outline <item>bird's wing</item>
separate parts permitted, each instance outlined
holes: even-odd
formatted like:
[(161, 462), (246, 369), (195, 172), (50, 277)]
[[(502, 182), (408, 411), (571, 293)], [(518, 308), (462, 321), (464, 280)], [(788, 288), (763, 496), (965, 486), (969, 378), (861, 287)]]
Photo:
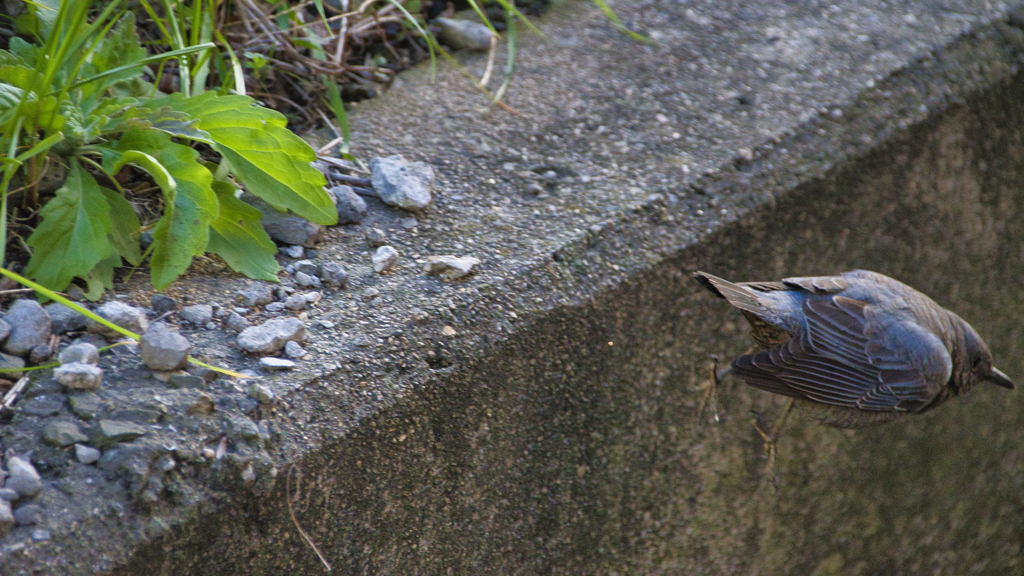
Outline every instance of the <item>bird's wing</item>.
[(869, 318), (869, 304), (839, 295), (807, 299), (802, 308), (807, 319), (807, 330), (785, 344), (763, 352), (738, 358), (733, 364), (733, 373), (752, 386), (783, 395), (840, 406), (872, 411), (914, 411), (928, 404), (947, 381), (951, 372), (951, 357), (939, 338), (915, 324), (896, 320), (873, 320)]

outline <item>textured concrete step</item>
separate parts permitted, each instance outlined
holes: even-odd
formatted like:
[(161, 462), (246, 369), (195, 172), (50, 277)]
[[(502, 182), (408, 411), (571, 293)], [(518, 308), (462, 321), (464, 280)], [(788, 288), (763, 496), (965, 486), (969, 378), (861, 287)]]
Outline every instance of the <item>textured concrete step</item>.
[[(242, 470), (183, 479), (196, 497), (177, 507), (137, 506), (89, 522), (54, 524), (50, 542), (6, 548), (0, 557), (2, 574), (320, 574), (328, 563), (341, 574), (741, 573), (801, 574), (1018, 572), (1024, 508), (1020, 435), (1024, 414), (1017, 395), (984, 388), (919, 418), (849, 433), (794, 420), (780, 444), (777, 490), (764, 474), (763, 444), (750, 424), (750, 409), (774, 415), (784, 402), (731, 381), (721, 390), (718, 423), (700, 409), (709, 353), (732, 358), (751, 344), (740, 317), (688, 278), (698, 268), (734, 279), (771, 279), (863, 268), (884, 272), (917, 287), (970, 321), (992, 346), (999, 367), (1021, 381), (1024, 248), (1024, 78), (1020, 2), (766, 2), (617, 2), (614, 9), (658, 43), (642, 45), (619, 34), (590, 3), (561, 3), (542, 25), (547, 38), (522, 37), (515, 80), (505, 100), (517, 113), (478, 111), (487, 101), (448, 65), (412, 71), (387, 96), (357, 106), (353, 121), (357, 156), (404, 154), (438, 170), (437, 199), (404, 249), (410, 259), (435, 254), (471, 255), (483, 261), (475, 275), (447, 284), (408, 265), (374, 284), (385, 297), (376, 308), (354, 306), (348, 292), (326, 303), (338, 321), (365, 338), (355, 347), (343, 337), (329, 343), (335, 362), (273, 378), (282, 404), (265, 418), (271, 433), (257, 484), (242, 482)], [(480, 75), (485, 59), (466, 56), (463, 65)]]

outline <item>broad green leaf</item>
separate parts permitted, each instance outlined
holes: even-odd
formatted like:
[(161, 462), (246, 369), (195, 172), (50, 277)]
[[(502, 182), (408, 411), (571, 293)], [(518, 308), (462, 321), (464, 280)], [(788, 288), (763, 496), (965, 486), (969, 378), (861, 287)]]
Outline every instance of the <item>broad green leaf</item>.
[(279, 210), (289, 210), (306, 219), (320, 224), (329, 225), (337, 222), (337, 213), (324, 188), (326, 182), (322, 174), (309, 164), (315, 160), (315, 153), (307, 143), (286, 128), (286, 119), (279, 113), (256, 105), (248, 96), (232, 95), (219, 96), (211, 91), (196, 97), (186, 98), (180, 93), (149, 102), (150, 107), (169, 106), (198, 120), (197, 128), (208, 132), (214, 143), (213, 147), (231, 164), (236, 177), (244, 183), (249, 192), (260, 197)]
[(124, 133), (116, 148), (122, 152), (122, 159), (114, 165), (114, 173), (126, 162), (134, 163), (150, 173), (161, 187), (165, 200), (164, 213), (153, 229), (153, 247), (150, 262), (152, 283), (158, 289), (165, 288), (187, 269), (194, 256), (203, 254), (208, 243), (210, 223), (218, 216), (217, 198), (211, 187), (213, 175), (198, 162), (198, 152), (186, 146), (171, 142), (170, 136), (161, 132), (135, 130)]
[(196, 128), (197, 121), (185, 113), (172, 110), (170, 107), (165, 106), (157, 109), (153, 109), (146, 107), (133, 107), (116, 116), (113, 120), (105, 129), (106, 133), (127, 131), (131, 129), (150, 130), (157, 130), (173, 136), (177, 136), (210, 144), (214, 143), (209, 134)]
[(26, 242), (35, 250), (25, 269), (26, 276), (36, 279), (43, 286), (59, 291), (64, 290), (75, 276), (85, 276), (102, 260), (110, 256), (113, 250), (107, 235), (113, 230), (109, 215), (110, 208), (99, 186), (91, 174), (80, 168), (77, 162), (72, 162), (69, 171), (67, 181), (41, 210), (42, 221)]
[(147, 58), (147, 52), (140, 44), (135, 29), (135, 15), (128, 11), (115, 28), (111, 31), (92, 55), (91, 60), (92, 70), (79, 72), (81, 77), (91, 77), (106, 73), (111, 73), (81, 86), (85, 98), (82, 103), (82, 107), (88, 110), (94, 108), (92, 98), (101, 98), (104, 91), (109, 87), (126, 83), (141, 75), (143, 71), (141, 67), (125, 67)]
[(109, 237), (111, 243), (118, 255), (133, 265), (138, 265), (142, 260), (137, 234), (140, 229), (140, 224), (137, 216), (130, 202), (117, 192), (106, 188), (100, 188), (110, 206), (110, 215), (113, 225), (113, 229)]
[(84, 296), (91, 301), (97, 301), (102, 295), (105, 289), (111, 289), (113, 286), (113, 270), (121, 265), (121, 256), (114, 251), (111, 256), (102, 260), (87, 274), (83, 276), (87, 286)]
[(211, 231), (207, 251), (212, 252), (223, 258), (231, 268), (251, 278), (277, 282), (278, 263), (274, 257), (277, 248), (260, 223), (262, 213), (234, 196), (234, 186), (225, 182), (214, 182), (214, 189), (220, 204), (220, 216), (211, 223)]
[[(135, 15), (128, 11), (118, 24), (104, 40), (101, 45), (93, 54), (91, 60), (96, 69), (97, 73), (110, 71), (122, 66), (134, 63), (147, 57), (147, 51), (141, 47), (135, 28)], [(104, 78), (104, 83), (114, 83), (142, 74), (140, 69), (122, 71), (112, 76)]]

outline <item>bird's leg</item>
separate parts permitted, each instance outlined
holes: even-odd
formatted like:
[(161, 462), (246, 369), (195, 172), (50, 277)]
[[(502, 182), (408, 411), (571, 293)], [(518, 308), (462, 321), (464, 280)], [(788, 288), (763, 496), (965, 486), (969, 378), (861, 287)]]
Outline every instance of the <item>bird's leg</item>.
[(710, 378), (705, 387), (706, 391), (701, 401), (699, 412), (701, 421), (703, 420), (706, 408), (710, 406), (716, 422), (719, 421), (717, 406), (718, 402), (718, 389), (723, 378), (731, 372), (731, 365), (719, 371), (719, 359), (717, 355), (713, 354), (709, 356), (712, 360), (710, 368)]
[(795, 403), (794, 399), (789, 399), (783, 412), (773, 427), (769, 430), (766, 429), (763, 419), (760, 413), (753, 411), (754, 419), (753, 425), (764, 441), (764, 448), (767, 458), (766, 473), (773, 485), (777, 484), (777, 478), (775, 475), (775, 462), (777, 454), (777, 442)]

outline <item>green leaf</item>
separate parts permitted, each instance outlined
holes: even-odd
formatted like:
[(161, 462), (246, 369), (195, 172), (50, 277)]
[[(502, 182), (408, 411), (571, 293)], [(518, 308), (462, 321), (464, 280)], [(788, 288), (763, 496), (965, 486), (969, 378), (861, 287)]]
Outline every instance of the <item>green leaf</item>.
[(120, 255), (115, 252), (109, 257), (102, 260), (87, 274), (83, 276), (87, 286), (84, 296), (91, 301), (97, 301), (102, 295), (105, 289), (111, 289), (113, 286), (113, 271), (122, 264)]
[(115, 163), (111, 172), (115, 173), (126, 163), (134, 163), (150, 173), (162, 189), (165, 200), (164, 213), (153, 229), (153, 244), (150, 262), (152, 283), (158, 289), (165, 288), (187, 269), (194, 256), (203, 254), (208, 243), (210, 223), (218, 216), (217, 198), (211, 187), (213, 175), (198, 162), (198, 152), (186, 146), (171, 142), (170, 136), (161, 132), (135, 130), (124, 133), (116, 148), (122, 152), (122, 158)]
[(180, 92), (149, 103), (151, 107), (169, 106), (198, 120), (197, 128), (208, 132), (214, 143), (213, 147), (231, 164), (236, 177), (245, 184), (249, 192), (260, 197), (279, 210), (289, 210), (306, 219), (321, 224), (328, 225), (337, 223), (337, 213), (324, 188), (326, 182), (322, 174), (309, 164), (315, 160), (315, 153), (307, 143), (286, 128), (286, 120), (280, 113), (255, 105), (251, 98), (238, 95), (219, 96), (212, 91), (187, 100)]
[(137, 234), (141, 228), (138, 217), (130, 202), (117, 192), (106, 188), (100, 188), (110, 206), (110, 215), (114, 229), (109, 236), (110, 242), (117, 254), (133, 265), (138, 265), (142, 260)]
[[(88, 74), (80, 74), (96, 77), (95, 81), (82, 85), (83, 98), (82, 107), (88, 111), (95, 107), (94, 98), (102, 99), (102, 95), (109, 87), (122, 85), (126, 88), (130, 87), (133, 80), (142, 75), (142, 68), (132, 65), (146, 58), (147, 52), (140, 44), (135, 28), (135, 15), (128, 11), (92, 54), (91, 61), (92, 68)], [(98, 76), (105, 72), (106, 76)]]
[(220, 216), (211, 223), (211, 231), (207, 251), (215, 253), (227, 262), (231, 268), (251, 278), (273, 281), (277, 281), (278, 264), (274, 257), (277, 247), (269, 237), (260, 223), (262, 213), (234, 196), (235, 188), (230, 183), (217, 181), (213, 186), (220, 204)]
[(110, 208), (99, 186), (91, 174), (80, 168), (77, 162), (72, 162), (66, 183), (41, 210), (42, 221), (26, 242), (35, 250), (25, 269), (26, 276), (35, 279), (45, 287), (59, 291), (64, 290), (75, 276), (85, 276), (102, 260), (110, 256), (112, 249), (108, 236), (113, 229), (109, 216)]
[(209, 134), (196, 128), (197, 121), (187, 114), (173, 110), (169, 107), (164, 106), (154, 110), (147, 107), (132, 107), (116, 117), (105, 129), (105, 133), (121, 132), (133, 129), (162, 131), (172, 136), (177, 136), (210, 144), (214, 143)]

